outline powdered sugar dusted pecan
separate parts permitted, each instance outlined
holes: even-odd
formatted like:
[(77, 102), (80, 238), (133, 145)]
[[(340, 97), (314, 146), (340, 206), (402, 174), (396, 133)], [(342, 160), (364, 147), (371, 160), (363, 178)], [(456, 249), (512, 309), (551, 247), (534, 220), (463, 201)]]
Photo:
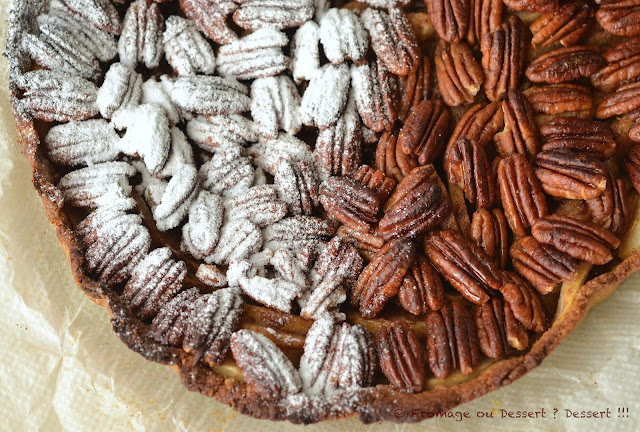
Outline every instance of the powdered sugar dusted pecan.
[(354, 306), (358, 305), (362, 316), (366, 318), (375, 317), (389, 300), (398, 293), (405, 275), (415, 260), (416, 248), (412, 241), (405, 239), (395, 239), (384, 245), (360, 275), (352, 291), (351, 302)]
[(542, 187), (547, 194), (570, 199), (591, 199), (600, 196), (606, 187), (607, 182), (605, 165), (601, 161), (585, 154), (568, 151), (553, 151), (538, 153), (535, 163), (536, 167), (536, 175), (542, 183)]
[(408, 175), (412, 170), (418, 166), (418, 160), (416, 156), (410, 153), (406, 154), (398, 143), (398, 131), (394, 128), (393, 130), (385, 132), (380, 138), (376, 147), (376, 152), (375, 157), (376, 167), (386, 175), (393, 178), (399, 183), (404, 176)]
[(163, 306), (158, 312), (151, 324), (150, 329), (152, 338), (163, 344), (173, 346), (181, 346), (184, 338), (184, 334), (189, 322), (190, 318), (193, 314), (195, 304), (200, 295), (197, 288), (191, 288), (181, 292)]
[(126, 162), (117, 161), (97, 164), (73, 171), (66, 174), (61, 178), (57, 185), (63, 196), (66, 204), (78, 207), (98, 207), (102, 205), (106, 205), (127, 207), (131, 204), (129, 178), (136, 174), (136, 169)]
[(91, 0), (87, 1), (73, 0), (62, 0), (60, 5), (56, 6), (67, 9), (70, 12), (81, 16), (95, 26), (108, 32), (114, 34), (120, 34), (121, 26), (119, 15), (113, 4), (108, 0)]
[(441, 94), (445, 103), (450, 106), (456, 106), (465, 102), (470, 103), (474, 101), (476, 95), (479, 91), (484, 79), (484, 75), (481, 67), (476, 61), (470, 48), (463, 42), (450, 44), (441, 40), (436, 47), (435, 56), (436, 76)]
[(523, 280), (516, 274), (509, 272), (504, 272), (503, 277), (505, 282), (500, 291), (505, 301), (509, 306), (515, 318), (527, 329), (539, 333), (545, 329), (546, 325), (546, 317), (538, 294)]
[(527, 43), (526, 36), (527, 29), (519, 18), (513, 14), (501, 28), (492, 33), (485, 33), (481, 40), (482, 62), (485, 80), (485, 92), (490, 101), (495, 101), (502, 99), (506, 94), (508, 90), (518, 88), (521, 77), (524, 70)]
[(270, 27), (278, 29), (297, 27), (303, 24), (312, 18), (314, 13), (313, 0), (289, 0), (283, 1), (261, 0), (238, 0), (239, 9), (234, 12), (233, 17), (234, 22), (244, 29), (251, 30), (256, 30), (265, 27)]
[(485, 303), (489, 298), (487, 293), (488, 289), (498, 290), (502, 285), (502, 278), (496, 265), (489, 258), (483, 250), (454, 230), (444, 230), (430, 234), (425, 240), (424, 245), (425, 253), (433, 265), (454, 288), (470, 301), (476, 304)]
[(502, 17), (504, 6), (503, 0), (471, 0), (472, 16), (469, 22), (469, 28), (467, 36), (468, 43), (473, 46), (480, 42), (485, 34), (489, 33), (493, 33), (499, 29), (502, 23)]
[(270, 225), (284, 218), (287, 213), (287, 204), (278, 199), (278, 193), (276, 189), (273, 185), (263, 185), (265, 184), (251, 187), (232, 198), (225, 201), (225, 215), (228, 220), (237, 219), (247, 219), (258, 226), (263, 227)]
[(509, 8), (517, 11), (521, 11), (542, 13), (554, 11), (558, 8), (558, 0), (504, 0), (504, 2)]
[(382, 202), (379, 195), (371, 188), (363, 184), (348, 177), (330, 177), (321, 184), (319, 190), (321, 204), (329, 214), (344, 224), (349, 226), (354, 229), (367, 232), (371, 230), (371, 225), (378, 221), (378, 214)]
[(577, 220), (568, 216), (550, 215), (537, 221), (532, 227), (532, 234), (539, 242), (552, 245), (561, 251), (577, 259), (583, 260), (596, 265), (601, 265), (611, 261), (613, 257), (611, 251), (619, 246), (619, 239), (609, 231), (591, 222)]
[(350, 77), (348, 65), (344, 64), (337, 66), (329, 64), (322, 67), (318, 73), (312, 78), (302, 98), (301, 107), (302, 120), (305, 125), (321, 128), (325, 128), (331, 126), (338, 120), (344, 109), (347, 103), (349, 91)]
[(320, 35), (318, 25), (313, 21), (308, 21), (297, 30), (293, 38), (291, 45), (291, 65), (292, 75), (295, 81), (299, 83), (305, 80), (309, 81), (320, 69), (319, 46)]
[(596, 17), (600, 25), (608, 32), (616, 35), (629, 36), (635, 36), (640, 35), (640, 2), (637, 0), (625, 0), (621, 1), (609, 0), (596, 1), (600, 6), (596, 14)]
[(300, 296), (307, 287), (303, 285), (277, 277), (273, 278), (268, 278), (256, 275), (251, 277), (243, 277), (239, 279), (238, 283), (245, 294), (257, 302), (284, 313), (290, 313), (293, 301), (296, 297)]
[(546, 197), (543, 191), (543, 187), (538, 179), (532, 166), (522, 154), (514, 154), (501, 160), (498, 166), (498, 181), (500, 189), (502, 203), (509, 226), (516, 236), (521, 237), (527, 235), (529, 228), (534, 222), (548, 213)]
[(248, 220), (244, 219), (239, 219), (225, 222), (220, 231), (220, 238), (212, 254), (204, 258), (204, 261), (209, 264), (227, 264), (233, 260), (240, 260), (246, 258), (252, 254), (258, 252), (263, 243), (263, 237), (259, 228)]
[(296, 163), (289, 161), (284, 161), (279, 164), (274, 177), (274, 181), (280, 197), (287, 205), (290, 212), (295, 215), (303, 214), (306, 215), (311, 215), (314, 208), (319, 205), (319, 182), (313, 164), (309, 161), (304, 160)]
[(480, 357), (477, 330), (473, 319), (463, 305), (459, 302), (454, 301), (446, 304), (439, 311), (428, 311), (426, 319), (427, 343), (427, 358), (429, 366), (435, 377), (445, 379), (452, 370), (459, 368), (462, 375), (469, 375), (479, 363)]
[(450, 113), (439, 98), (434, 101), (425, 100), (412, 109), (398, 136), (398, 145), (405, 154), (417, 156), (420, 165), (425, 165), (433, 162), (436, 158), (440, 157), (445, 147), (449, 127)]
[(195, 24), (193, 22), (177, 16), (171, 16), (166, 21), (166, 29), (163, 35), (163, 41), (165, 54), (168, 62), (179, 75), (213, 74), (216, 66), (214, 53), (212, 48), (202, 35), (198, 31)]
[(414, 315), (421, 315), (425, 313), (429, 310), (438, 310), (444, 305), (445, 299), (444, 287), (440, 277), (426, 257), (418, 255), (415, 262), (406, 274), (398, 294), (399, 301), (403, 308)]
[(455, 144), (455, 146), (449, 154), (449, 158), (445, 162), (445, 168), (447, 172), (449, 182), (457, 185), (464, 190), (465, 196), (470, 203), (478, 208), (491, 208), (496, 199), (496, 189), (495, 180), (484, 150), (475, 142), (467, 139), (459, 139)]
[(275, 175), (278, 165), (283, 161), (297, 162), (305, 160), (311, 160), (313, 156), (311, 149), (307, 143), (290, 134), (280, 133), (277, 139), (267, 139), (263, 137), (259, 137), (259, 142), (248, 148), (247, 152), (253, 159), (253, 163), (271, 175)]
[(470, 0), (426, 0), (425, 2), (432, 22), (436, 31), (441, 38), (448, 42), (458, 42), (466, 37), (471, 19), (472, 13), (470, 6)]
[(357, 249), (361, 256), (370, 261), (384, 244), (384, 239), (379, 235), (375, 233), (367, 233), (353, 229), (345, 225), (339, 227), (336, 235)]
[(242, 150), (237, 147), (232, 147), (225, 149), (221, 149), (207, 162), (201, 166), (199, 173), (203, 188), (214, 193), (232, 195), (251, 186), (255, 177), (255, 170), (251, 165), (250, 158), (243, 156)]
[(474, 105), (468, 109), (458, 122), (450, 138), (445, 157), (447, 161), (449, 152), (453, 150), (455, 142), (461, 138), (465, 138), (478, 143), (481, 147), (485, 148), (494, 141), (494, 135), (504, 128), (504, 115), (501, 102), (496, 101), (488, 104), (482, 103)]
[(534, 46), (547, 47), (560, 43), (564, 46), (570, 46), (575, 44), (586, 34), (594, 20), (594, 9), (591, 4), (577, 0), (573, 0), (561, 5), (557, 10), (546, 12), (530, 25), (530, 29), (533, 34), (532, 43)]
[(530, 63), (526, 70), (526, 75), (529, 80), (533, 82), (562, 83), (593, 75), (605, 65), (605, 58), (594, 48), (589, 46), (573, 46), (567, 47), (559, 48), (540, 56)]
[(158, 4), (150, 0), (138, 0), (130, 4), (124, 17), (122, 31), (118, 43), (118, 50), (120, 62), (126, 66), (134, 67), (139, 62), (144, 63), (146, 67), (150, 69), (158, 66), (162, 55), (162, 35), (164, 24), (164, 19)]
[(220, 44), (227, 44), (237, 39), (237, 35), (227, 26), (227, 15), (233, 11), (236, 7), (234, 3), (229, 1), (209, 0), (180, 0), (180, 7), (187, 17), (195, 22), (198, 29), (208, 38)]
[(627, 154), (626, 159), (624, 164), (624, 168), (625, 172), (629, 175), (629, 178), (632, 184), (637, 191), (640, 191), (640, 145), (634, 145)]
[(396, 184), (393, 179), (386, 176), (383, 172), (374, 169), (366, 165), (361, 165), (352, 176), (354, 180), (363, 184), (374, 190), (380, 197), (381, 202), (385, 202), (392, 192)]
[(295, 135), (300, 130), (302, 121), (299, 113), (300, 103), (300, 98), (296, 87), (292, 80), (286, 76), (258, 78), (251, 83), (251, 115), (259, 131), (268, 138), (277, 138), (279, 129)]
[(120, 138), (116, 132), (113, 124), (103, 119), (91, 119), (83, 121), (72, 122), (55, 126), (51, 128), (45, 137), (44, 142), (48, 157), (54, 162), (66, 166), (88, 165), (107, 161), (114, 160), (120, 152), (119, 142)]
[(603, 68), (595, 74), (591, 76), (591, 83), (597, 88), (609, 92), (614, 90), (623, 85), (640, 80), (640, 36), (623, 42), (611, 48), (602, 55), (607, 59), (608, 65)]
[(381, 326), (378, 330), (376, 336), (378, 355), (382, 371), (396, 389), (412, 393), (422, 391), (425, 384), (426, 376), (423, 355), (423, 348), (413, 330), (405, 321), (400, 320), (393, 323), (391, 327)]
[(406, 15), (399, 7), (389, 8), (388, 13), (378, 10), (369, 8), (362, 13), (362, 21), (371, 36), (371, 45), (379, 60), (384, 64), (386, 68), (396, 75), (405, 76), (416, 66), (420, 58), (420, 49), (415, 35)]
[(97, 94), (97, 104), (101, 114), (105, 118), (110, 119), (117, 110), (122, 109), (133, 108), (139, 104), (142, 96), (142, 76), (133, 69), (125, 66), (120, 63), (113, 63), (105, 75), (104, 81)]
[(507, 228), (507, 222), (504, 215), (500, 209), (487, 210), (480, 208), (473, 215), (471, 225), (471, 239), (481, 248), (485, 251), (487, 255), (499, 268), (504, 269), (507, 264), (509, 244), (509, 236)]
[(237, 81), (233, 79), (196, 75), (198, 76), (182, 76), (177, 78), (171, 92), (171, 98), (182, 110), (199, 114), (235, 114), (248, 111), (250, 106), (251, 100), (248, 95), (248, 89)]
[(516, 153), (520, 153), (526, 155), (528, 159), (532, 160), (538, 152), (540, 147), (537, 126), (535, 122), (533, 109), (526, 96), (518, 90), (509, 90), (507, 97), (502, 103), (505, 121), (505, 126), (503, 131), (496, 135), (495, 139), (497, 148), (499, 153), (504, 156)]
[(404, 79), (400, 88), (400, 98), (398, 108), (398, 118), (405, 121), (411, 109), (418, 105), (424, 100), (426, 100), (431, 90), (432, 70), (430, 59), (425, 56), (419, 61), (417, 66), (411, 70)]
[(319, 29), (320, 38), (325, 54), (329, 61), (334, 64), (340, 64), (348, 60), (350, 60), (357, 64), (361, 64), (366, 61), (365, 58), (369, 45), (369, 37), (362, 23), (356, 14), (348, 9), (338, 8), (332, 8), (325, 12), (319, 22), (320, 30)]
[(397, 119), (398, 89), (396, 80), (379, 60), (358, 66), (356, 65), (351, 66), (351, 76), (353, 91), (359, 114), (366, 127), (377, 132), (391, 128)]
[(310, 246), (314, 247), (326, 240), (335, 234), (335, 230), (327, 221), (311, 216), (295, 216), (288, 217), (276, 223), (271, 225), (264, 230), (264, 236), (267, 248), (274, 250), (285, 248), (296, 251)]
[(615, 153), (617, 145), (614, 133), (607, 123), (585, 119), (569, 117), (558, 117), (544, 124), (540, 129), (541, 135), (546, 138), (547, 142), (542, 146), (542, 150), (546, 152), (557, 150), (565, 151), (568, 150), (589, 154), (600, 159), (605, 159)]
[(267, 399), (279, 399), (299, 392), (302, 386), (300, 375), (286, 356), (270, 339), (263, 335), (252, 331), (240, 329), (231, 336), (231, 349), (235, 360), (242, 371), (244, 380), (250, 387), (252, 391)]
[(511, 346), (521, 351), (527, 347), (529, 340), (527, 332), (521, 324), (513, 317), (513, 313), (508, 303), (501, 301), (499, 298), (495, 297), (483, 305), (477, 305), (474, 307), (475, 317), (475, 322), (477, 327), (478, 335), (479, 348), (487, 357), (494, 358), (498, 358), (509, 351)]
[(630, 207), (627, 202), (627, 193), (625, 183), (623, 179), (615, 179), (610, 170), (608, 170), (607, 187), (600, 197), (585, 201), (591, 214), (593, 222), (608, 229), (617, 236), (622, 236), (626, 231), (630, 218)]
[(198, 196), (189, 209), (188, 218), (188, 222), (182, 227), (182, 249), (187, 251), (197, 259), (202, 259), (212, 254), (214, 249), (218, 242), (220, 230), (223, 220), (223, 206), (221, 197), (205, 190), (201, 190)]
[(622, 86), (613, 93), (603, 99), (596, 108), (595, 117), (599, 119), (605, 119), (610, 117), (629, 113), (640, 108), (640, 81)]
[(524, 91), (524, 95), (526, 96), (535, 112), (553, 115), (568, 113), (583, 117), (589, 117), (593, 106), (593, 101), (590, 90), (583, 86), (567, 83), (561, 84), (553, 84), (538, 86), (533, 86)]
[(250, 142), (254, 142), (258, 141), (259, 135), (254, 123), (241, 115), (235, 114), (229, 115), (216, 115), (198, 116), (188, 121), (186, 127), (186, 133), (193, 143), (204, 150), (213, 153), (221, 149), (232, 147), (242, 146)]

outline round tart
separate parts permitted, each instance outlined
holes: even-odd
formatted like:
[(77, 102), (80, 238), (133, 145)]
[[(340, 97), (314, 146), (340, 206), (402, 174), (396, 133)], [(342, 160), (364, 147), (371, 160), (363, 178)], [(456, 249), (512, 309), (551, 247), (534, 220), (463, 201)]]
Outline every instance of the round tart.
[(110, 312), (114, 330), (124, 343), (147, 359), (173, 366), (188, 389), (213, 397), (253, 417), (308, 423), (357, 415), (363, 422), (420, 420), (415, 416), (395, 417), (394, 410), (444, 411), (512, 382), (539, 364), (582, 319), (640, 265), (637, 195), (640, 183), (640, 87), (640, 1), (454, 0), (333, 2), (320, 0), (183, 0), (179, 1), (15, 0), (7, 46), (13, 111), (35, 187), (68, 257), (79, 288)]

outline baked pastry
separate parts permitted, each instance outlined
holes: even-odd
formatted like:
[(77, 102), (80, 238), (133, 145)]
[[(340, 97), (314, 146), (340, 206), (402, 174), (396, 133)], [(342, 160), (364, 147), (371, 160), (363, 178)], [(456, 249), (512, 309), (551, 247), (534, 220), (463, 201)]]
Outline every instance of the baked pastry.
[(337, 3), (185, 0), (177, 4), (146, 1), (114, 5), (108, 0), (16, 1), (8, 43), (14, 113), (36, 188), (70, 260), (77, 283), (93, 300), (109, 309), (117, 335), (145, 358), (174, 366), (186, 386), (257, 417), (308, 423), (357, 414), (364, 422), (420, 420), (413, 416), (397, 418), (393, 409), (443, 411), (511, 382), (537, 365), (587, 313), (640, 265), (635, 197), (640, 186), (638, 136), (638, 27), (631, 25), (640, 6), (571, 2), (481, 1)]

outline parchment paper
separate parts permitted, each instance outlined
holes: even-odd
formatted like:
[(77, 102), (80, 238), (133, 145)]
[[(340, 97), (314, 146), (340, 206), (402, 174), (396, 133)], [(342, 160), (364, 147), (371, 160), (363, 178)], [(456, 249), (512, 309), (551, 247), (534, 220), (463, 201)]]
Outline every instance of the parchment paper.
[[(32, 186), (28, 166), (21, 154), (8, 101), (7, 63), (4, 57), (0, 59), (0, 329), (0, 407), (1, 429), (16, 431), (44, 430), (50, 432), (61, 430), (153, 430), (230, 431), (270, 429), (277, 425), (244, 416), (213, 400), (184, 389), (177, 375), (167, 367), (149, 362), (128, 349), (113, 333), (106, 311), (89, 301), (75, 285), (65, 256), (44, 214), (41, 203)], [(360, 431), (475, 430), (479, 427), (492, 430), (597, 431), (603, 430), (634, 431), (640, 428), (640, 392), (638, 371), (640, 364), (640, 273), (624, 283), (612, 297), (592, 311), (580, 327), (539, 367), (515, 383), (458, 408), (452, 414), (460, 417), (466, 412), (470, 418), (430, 420), (417, 425), (377, 424), (366, 426), (354, 419), (309, 426), (304, 431)], [(608, 419), (586, 419), (566, 418), (566, 411), (607, 410), (611, 413)], [(546, 419), (503, 419), (503, 411), (538, 411), (545, 408)], [(9, 0), (0, 0), (0, 44), (4, 48)], [(281, 422), (276, 430), (299, 431), (303, 427)], [(485, 413), (494, 418), (478, 418)]]

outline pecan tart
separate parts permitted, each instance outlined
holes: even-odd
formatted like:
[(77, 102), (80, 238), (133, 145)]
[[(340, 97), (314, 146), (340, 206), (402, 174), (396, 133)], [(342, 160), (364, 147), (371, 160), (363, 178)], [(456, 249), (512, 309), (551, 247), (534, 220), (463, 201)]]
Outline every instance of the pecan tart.
[(11, 14), (8, 50), (13, 108), (22, 146), (33, 171), (33, 182), (68, 257), (78, 286), (95, 302), (107, 308), (118, 337), (139, 355), (174, 368), (187, 388), (212, 397), (254, 417), (308, 423), (357, 415), (363, 421), (417, 421), (418, 417), (395, 418), (393, 409), (443, 411), (505, 385), (537, 366), (582, 319), (640, 265), (640, 216), (636, 205), (640, 175), (640, 1), (444, 0), (364, 0), (357, 2), (314, 0), (16, 0)]

